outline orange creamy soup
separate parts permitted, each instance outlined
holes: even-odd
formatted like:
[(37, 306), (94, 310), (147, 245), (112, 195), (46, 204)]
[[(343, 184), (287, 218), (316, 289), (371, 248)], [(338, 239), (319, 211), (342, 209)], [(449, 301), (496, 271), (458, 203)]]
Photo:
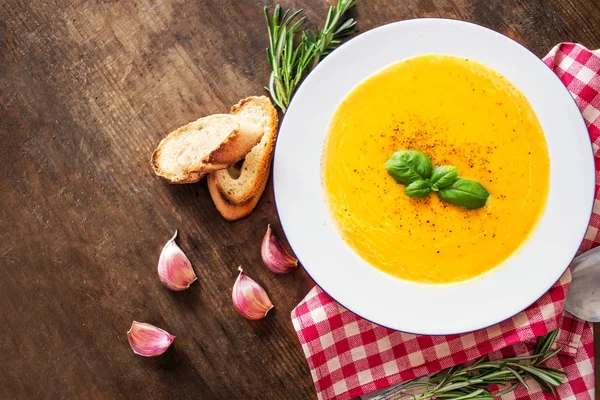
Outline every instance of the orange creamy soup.
[[(477, 62), (449, 56), (425, 55), (399, 62), (370, 77), (355, 88), (340, 105), (333, 118), (324, 151), (323, 178), (326, 195), (333, 218), (345, 242), (374, 267), (394, 276), (415, 282), (441, 284), (462, 281), (481, 275), (497, 266), (518, 250), (532, 232), (545, 206), (549, 183), (549, 158), (543, 132), (534, 112), (524, 95), (499, 73)], [(481, 183), (491, 195), (483, 208), (470, 210), (441, 201), (434, 193), (422, 199), (410, 198), (403, 193), (405, 186), (398, 184), (387, 172), (384, 163), (396, 150), (420, 150), (430, 157), (434, 165), (452, 165), (460, 167), (460, 176)]]

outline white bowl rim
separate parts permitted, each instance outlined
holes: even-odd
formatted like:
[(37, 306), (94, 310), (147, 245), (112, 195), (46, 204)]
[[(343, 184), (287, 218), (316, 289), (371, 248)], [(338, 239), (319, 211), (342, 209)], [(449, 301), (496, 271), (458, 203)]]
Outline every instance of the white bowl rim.
[[(292, 248), (306, 271), (322, 290), (348, 310), (373, 323), (392, 329), (409, 333), (429, 335), (444, 335), (471, 332), (491, 326), (514, 316), (528, 307), (545, 294), (560, 278), (568, 267), (586, 233), (594, 202), (595, 184), (595, 172), (592, 148), (585, 122), (574, 100), (560, 80), (539, 58), (521, 44), (502, 34), (485, 27), (473, 23), (451, 19), (431, 18), (423, 18), (400, 21), (381, 26), (361, 34), (347, 42), (321, 62), (306, 79), (296, 93), (283, 119), (276, 145), (273, 166), (273, 176), (275, 203), (282, 227)], [(437, 39), (445, 40), (445, 34), (459, 34), (462, 29), (470, 32), (474, 37), (466, 38), (470, 49), (465, 53), (452, 51), (417, 51), (411, 55), (398, 57), (394, 60), (383, 64), (355, 82), (335, 104), (334, 111), (339, 103), (358, 83), (394, 62), (420, 54), (440, 53), (462, 56), (481, 62), (499, 71), (515, 84), (528, 97), (546, 133), (547, 123), (542, 123), (541, 112), (548, 113), (545, 108), (541, 109), (531, 99), (528, 92), (507, 73), (496, 65), (482, 60), (489, 56), (490, 50), (484, 51), (483, 44), (491, 45), (493, 43), (502, 46), (493, 48), (493, 52), (499, 51), (518, 56), (505, 63), (528, 64), (536, 73), (524, 74), (531, 80), (543, 83), (549, 87), (548, 91), (555, 96), (548, 107), (552, 109), (558, 107), (558, 102), (564, 107), (555, 118), (565, 123), (569, 120), (568, 128), (575, 132), (572, 141), (576, 142), (581, 157), (575, 170), (582, 175), (576, 178), (577, 196), (572, 196), (579, 207), (575, 216), (576, 222), (570, 225), (571, 239), (560, 243), (566, 243), (560, 257), (556, 259), (549, 258), (553, 267), (532, 285), (527, 286), (527, 291), (517, 292), (518, 301), (506, 301), (498, 302), (497, 298), (490, 304), (500, 309), (494, 310), (491, 316), (483, 316), (482, 305), (478, 304), (476, 312), (463, 315), (458, 322), (451, 322), (447, 314), (450, 310), (445, 301), (436, 303), (434, 309), (430, 304), (423, 308), (423, 303), (399, 310), (392, 310), (389, 304), (364, 298), (368, 295), (381, 295), (380, 291), (374, 291), (370, 288), (355, 299), (347, 293), (349, 289), (344, 287), (353, 281), (345, 279), (344, 275), (324, 275), (315, 261), (316, 253), (306, 246), (307, 236), (311, 236), (316, 231), (303, 233), (304, 229), (292, 215), (296, 210), (295, 206), (306, 206), (302, 203), (290, 205), (290, 199), (300, 192), (286, 183), (290, 173), (284, 168), (290, 152), (283, 154), (286, 141), (293, 140), (292, 136), (295, 124), (308, 122), (307, 116), (302, 113), (306, 108), (307, 102), (322, 102), (323, 96), (308, 99), (317, 81), (327, 74), (327, 69), (331, 69), (348, 57), (355, 47), (360, 48), (360, 43), (376, 36), (405, 33), (412, 30), (420, 37), (424, 35), (439, 35)], [(521, 257), (524, 250), (532, 246), (533, 238), (527, 241), (514, 257), (510, 258), (502, 267), (483, 277), (463, 284), (440, 286), (426, 286), (403, 282), (384, 273), (369, 265), (343, 242), (333, 224), (328, 212), (326, 220), (318, 220), (329, 230), (334, 229), (338, 240), (327, 243), (327, 250), (332, 246), (345, 246), (345, 252), (354, 254), (354, 259), (345, 253), (345, 259), (370, 268), (369, 278), (380, 280), (383, 275), (397, 283), (397, 288), (409, 286), (429, 294), (445, 291), (454, 307), (458, 304), (467, 305), (467, 300), (460, 292), (466, 287), (477, 286), (476, 282), (495, 280), (506, 285), (511, 283), (500, 279), (511, 264), (516, 264), (511, 259)], [(545, 224), (549, 212), (547, 203), (544, 214), (531, 236), (537, 236)], [(557, 190), (552, 190), (556, 168), (553, 159), (559, 155), (551, 156), (551, 188), (548, 200)], [(474, 44), (476, 52), (481, 50), (486, 56), (472, 56)], [(453, 301), (455, 295), (463, 296), (462, 303)], [(361, 281), (359, 288), (354, 281), (355, 288), (360, 289), (370, 281)], [(573, 207), (568, 207), (565, 212), (572, 218)], [(419, 318), (414, 314), (420, 311), (429, 317)], [(531, 274), (526, 275), (520, 280), (530, 282)], [(537, 255), (546, 255), (540, 251), (539, 243), (536, 243)], [(413, 300), (413, 297), (404, 297), (394, 297), (403, 300)], [(550, 246), (550, 252), (555, 254), (557, 246)], [(325, 139), (329, 123), (321, 134)], [(319, 156), (319, 171), (322, 146), (318, 150)], [(303, 243), (299, 243), (299, 235), (304, 235)], [(331, 255), (326, 255), (327, 261), (332, 261)], [(490, 40), (490, 43), (478, 43), (482, 41)], [(324, 195), (321, 188), (321, 197), (324, 202)], [(431, 318), (431, 311), (437, 311)], [(479, 294), (489, 294), (480, 290)], [(495, 287), (488, 284), (487, 289)], [(328, 116), (328, 122), (332, 115), (331, 112)], [(324, 256), (322, 251), (317, 257)], [(452, 314), (451, 318), (455, 318), (457, 314)], [(300, 222), (307, 221), (301, 218)], [(422, 296), (419, 300), (426, 299)]]

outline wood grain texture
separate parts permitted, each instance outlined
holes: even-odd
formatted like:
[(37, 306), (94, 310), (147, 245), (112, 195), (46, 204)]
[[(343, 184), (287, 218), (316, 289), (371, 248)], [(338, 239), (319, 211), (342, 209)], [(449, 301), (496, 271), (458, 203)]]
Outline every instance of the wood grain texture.
[[(0, 312), (2, 332), (0, 378), (0, 398), (96, 398), (307, 399), (315, 397), (310, 375), (290, 321), (289, 312), (314, 284), (302, 270), (280, 277), (262, 267), (258, 248), (268, 222), (280, 233), (270, 185), (254, 213), (248, 218), (231, 224), (221, 218), (212, 203), (205, 182), (182, 186), (171, 186), (152, 175), (148, 160), (156, 144), (168, 132), (203, 115), (226, 111), (243, 96), (262, 94), (269, 73), (264, 51), (267, 41), (261, 8), (274, 2), (254, 0), (171, 1), (165, 0), (31, 1), (7, 0), (0, 2), (0, 130), (3, 161), (0, 165), (0, 266)], [(590, 47), (600, 47), (600, 3), (596, 0), (360, 0), (354, 14), (362, 31), (393, 21), (421, 17), (447, 17), (473, 21), (508, 34), (542, 57), (557, 41), (578, 41)], [(179, 243), (190, 257), (200, 281), (184, 293), (171, 293), (160, 285), (155, 272), (159, 251), (177, 227), (181, 233)], [(231, 307), (230, 292), (238, 264), (267, 289), (276, 306), (268, 318), (257, 322), (245, 321)], [(163, 356), (150, 360), (132, 355), (125, 334), (133, 320), (153, 323), (178, 336), (172, 348)], [(285, 7), (304, 8), (313, 22), (321, 22), (328, 3), (324, 0), (280, 0)]]

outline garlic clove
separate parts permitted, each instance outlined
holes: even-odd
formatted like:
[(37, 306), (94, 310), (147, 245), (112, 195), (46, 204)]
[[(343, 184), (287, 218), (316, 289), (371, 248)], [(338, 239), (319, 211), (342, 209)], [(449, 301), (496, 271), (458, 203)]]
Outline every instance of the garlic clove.
[(197, 278), (190, 261), (187, 257), (175, 242), (178, 232), (176, 231), (174, 235), (164, 246), (161, 253), (158, 264), (158, 276), (163, 285), (173, 291), (181, 291), (187, 289)]
[(283, 244), (273, 233), (269, 224), (261, 245), (261, 255), (263, 262), (267, 268), (276, 273), (282, 274), (290, 271), (297, 267), (299, 261), (287, 251)]
[(127, 333), (129, 343), (134, 353), (141, 356), (150, 357), (161, 355), (169, 348), (176, 336), (170, 334), (162, 329), (147, 323), (142, 323), (134, 321), (130, 329)]
[(251, 320), (257, 320), (265, 317), (270, 309), (274, 307), (265, 290), (256, 282), (243, 273), (243, 270), (240, 266), (238, 269), (240, 272), (233, 286), (232, 295), (233, 304), (236, 310), (244, 317)]

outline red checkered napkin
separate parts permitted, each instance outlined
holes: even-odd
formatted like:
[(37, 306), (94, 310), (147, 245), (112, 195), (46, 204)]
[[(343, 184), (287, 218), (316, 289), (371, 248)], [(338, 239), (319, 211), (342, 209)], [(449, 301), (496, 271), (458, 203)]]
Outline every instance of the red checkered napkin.
[[(305, 298), (292, 312), (292, 320), (307, 360), (319, 399), (349, 399), (468, 361), (486, 354), (493, 358), (530, 352), (532, 339), (560, 327), (559, 345), (564, 346), (563, 353), (550, 362), (551, 366), (565, 370), (569, 380), (558, 389), (559, 399), (593, 399), (594, 380), (593, 367), (593, 341), (592, 326), (563, 312), (563, 305), (572, 274), (568, 270), (557, 284), (533, 305), (518, 315), (497, 325), (472, 333), (448, 336), (417, 336), (387, 329), (369, 322), (343, 308), (318, 287), (313, 288)], [(593, 144), (597, 171), (596, 200), (590, 225), (580, 249), (584, 251), (600, 243), (600, 198), (597, 193), (600, 182), (600, 68), (600, 51), (593, 52), (578, 44), (563, 43), (556, 46), (543, 61), (554, 70), (574, 97), (586, 121)], [(529, 392), (523, 388), (502, 397), (502, 399), (552, 399), (532, 382)]]

